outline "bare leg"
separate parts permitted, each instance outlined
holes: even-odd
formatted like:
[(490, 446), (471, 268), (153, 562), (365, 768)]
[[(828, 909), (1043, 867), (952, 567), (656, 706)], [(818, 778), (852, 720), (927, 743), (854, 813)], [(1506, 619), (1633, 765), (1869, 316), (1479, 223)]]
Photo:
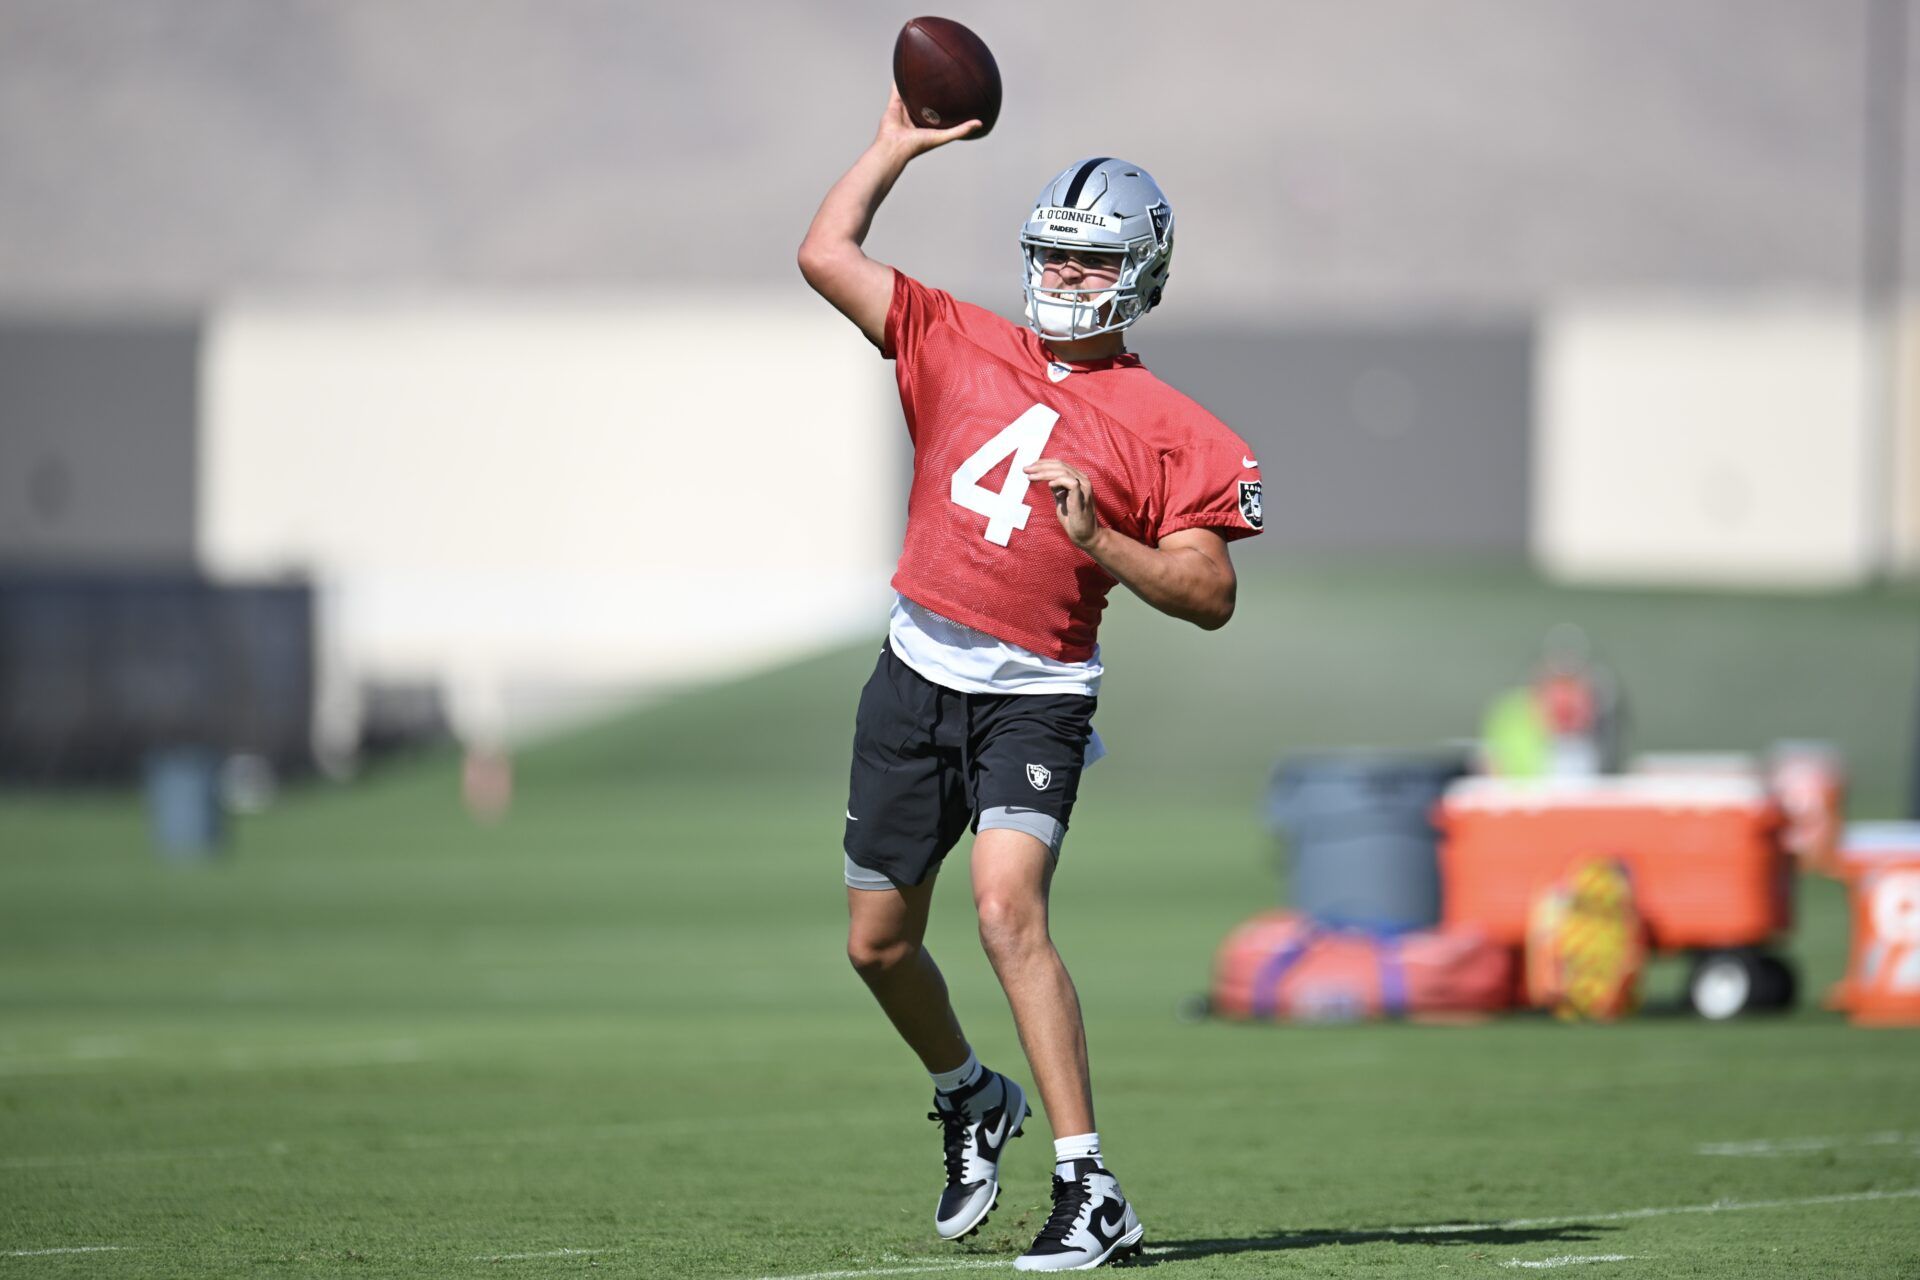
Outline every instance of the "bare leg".
[(849, 920), (848, 957), (898, 1031), (929, 1072), (950, 1071), (966, 1061), (969, 1047), (952, 1008), (944, 978), (923, 944), (935, 875), (930, 875), (922, 885), (890, 890), (848, 889)]
[(973, 888), (982, 944), (1005, 991), (1051, 1127), (1056, 1137), (1095, 1131), (1086, 1041), (1078, 995), (1048, 933), (1047, 897), (1055, 862), (1043, 842), (1024, 833), (1001, 828), (979, 832), (972, 849)]

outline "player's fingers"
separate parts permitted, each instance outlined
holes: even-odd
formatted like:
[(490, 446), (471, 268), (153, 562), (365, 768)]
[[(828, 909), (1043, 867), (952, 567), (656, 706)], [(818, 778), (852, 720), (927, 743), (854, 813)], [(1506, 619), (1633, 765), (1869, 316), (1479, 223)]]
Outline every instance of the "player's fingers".
[(916, 154), (922, 154), (965, 137), (979, 127), (980, 121), (970, 121), (950, 129), (936, 130), (914, 126), (903, 102), (898, 108), (898, 119), (908, 128), (908, 138)]
[(965, 122), (957, 126), (943, 130), (935, 131), (933, 135), (937, 140), (937, 146), (964, 138), (977, 131), (982, 126), (982, 122), (976, 119)]

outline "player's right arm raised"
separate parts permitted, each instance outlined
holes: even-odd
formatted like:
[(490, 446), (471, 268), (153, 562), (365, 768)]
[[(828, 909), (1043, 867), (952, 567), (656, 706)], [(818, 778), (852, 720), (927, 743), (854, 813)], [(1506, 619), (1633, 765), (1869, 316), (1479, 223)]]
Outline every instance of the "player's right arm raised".
[(861, 249), (876, 211), (910, 160), (927, 151), (967, 136), (979, 127), (980, 121), (969, 121), (950, 129), (936, 130), (914, 127), (895, 88), (871, 145), (827, 193), (800, 247), (798, 257), (801, 272), (811, 287), (853, 322), (877, 346), (882, 346), (893, 285), (891, 268), (868, 257)]

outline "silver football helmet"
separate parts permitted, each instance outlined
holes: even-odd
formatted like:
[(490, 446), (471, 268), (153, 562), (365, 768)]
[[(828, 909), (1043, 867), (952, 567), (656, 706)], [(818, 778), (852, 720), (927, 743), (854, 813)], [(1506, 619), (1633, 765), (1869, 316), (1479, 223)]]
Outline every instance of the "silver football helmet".
[[(1138, 166), (1110, 157), (1093, 157), (1074, 164), (1053, 178), (1039, 195), (1019, 234), (1026, 268), (1025, 294), (1028, 325), (1044, 337), (1079, 339), (1126, 329), (1160, 302), (1170, 271), (1174, 221), (1170, 204), (1150, 175)], [(1044, 256), (1052, 248), (1119, 254), (1122, 259), (1118, 282), (1108, 287), (1042, 291)]]

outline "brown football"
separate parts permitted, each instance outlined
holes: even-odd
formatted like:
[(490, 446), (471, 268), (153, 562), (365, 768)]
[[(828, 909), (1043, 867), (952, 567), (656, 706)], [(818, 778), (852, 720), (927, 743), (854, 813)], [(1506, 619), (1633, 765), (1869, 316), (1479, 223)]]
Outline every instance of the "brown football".
[(970, 141), (991, 132), (1001, 108), (1002, 90), (998, 67), (987, 45), (970, 28), (949, 19), (928, 16), (911, 19), (900, 31), (893, 53), (894, 82), (915, 126), (927, 128), (948, 128), (976, 118), (982, 122), (982, 128), (967, 136)]

